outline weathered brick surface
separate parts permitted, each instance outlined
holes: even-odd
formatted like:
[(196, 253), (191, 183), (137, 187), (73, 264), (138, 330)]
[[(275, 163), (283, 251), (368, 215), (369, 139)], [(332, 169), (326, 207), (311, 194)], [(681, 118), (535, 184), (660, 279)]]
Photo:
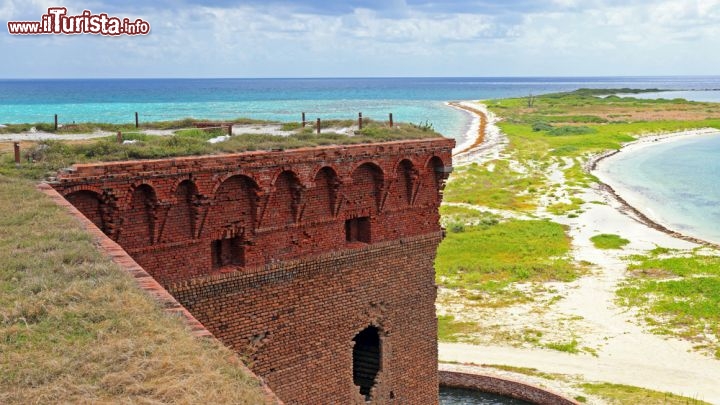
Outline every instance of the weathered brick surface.
[(60, 176), (53, 186), (126, 251), (171, 293), (218, 338), (252, 360), (251, 369), (264, 378), (284, 402), (302, 404), (365, 403), (352, 379), (353, 337), (369, 326), (376, 326), (381, 336), (381, 366), (372, 395), (374, 403), (432, 404), (437, 402), (437, 356), (433, 259), (441, 236), (438, 210), (442, 185), (449, 172), (453, 140), (434, 139), (363, 145), (157, 160), (80, 165)]
[(446, 387), (470, 389), (518, 399), (539, 405), (580, 405), (577, 401), (570, 399), (546, 389), (506, 378), (477, 374), (466, 373), (446, 370), (441, 369), (438, 374), (441, 385)]

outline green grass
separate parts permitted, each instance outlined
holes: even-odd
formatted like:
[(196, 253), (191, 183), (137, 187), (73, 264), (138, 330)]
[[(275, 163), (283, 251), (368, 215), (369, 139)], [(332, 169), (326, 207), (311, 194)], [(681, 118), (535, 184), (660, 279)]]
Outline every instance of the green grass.
[[(422, 139), (440, 137), (437, 133), (409, 124), (399, 124), (391, 128), (379, 123), (372, 122), (352, 136), (325, 132), (318, 135), (310, 131), (303, 131), (286, 136), (255, 134), (233, 136), (228, 141), (212, 144), (206, 141), (211, 138), (226, 133), (221, 130), (188, 129), (179, 131), (176, 136), (154, 136), (130, 132), (123, 138), (139, 141), (131, 144), (117, 144), (115, 136), (77, 143), (70, 143), (58, 141), (43, 141), (33, 148), (24, 152), (34, 163), (27, 163), (24, 158), (20, 168), (16, 168), (10, 155), (0, 156), (0, 174), (37, 179), (45, 178), (51, 173), (76, 163), (163, 158), (182, 156), (205, 155), (261, 150), (276, 150), (335, 145), (345, 145), (413, 139)], [(330, 121), (329, 124), (340, 124), (344, 121)]]
[(688, 397), (631, 386), (618, 384), (604, 383), (586, 383), (579, 385), (586, 393), (601, 397), (613, 404), (637, 404), (650, 405), (654, 404), (661, 405), (710, 405), (709, 403)]
[(435, 265), (439, 284), (453, 288), (461, 287), (484, 290), (496, 290), (504, 288), (509, 282), (524, 281), (546, 281), (553, 280), (570, 281), (577, 277), (578, 269), (565, 258), (570, 248), (570, 243), (563, 226), (549, 221), (539, 220), (528, 221), (510, 220), (493, 225), (477, 226), (466, 226), (463, 232), (449, 232), (439, 247)]
[(554, 342), (544, 343), (543, 347), (553, 350), (564, 352), (572, 354), (576, 354), (580, 353), (580, 349), (578, 348), (578, 344), (577, 340), (573, 339), (571, 341), (565, 342)]
[(567, 380), (566, 376), (561, 374), (549, 373), (543, 372), (535, 368), (521, 367), (511, 366), (507, 365), (487, 364), (482, 364), (482, 367), (492, 368), (505, 371), (531, 376), (543, 378), (549, 380)]
[(532, 195), (522, 195), (522, 192), (534, 189), (543, 184), (542, 179), (538, 176), (525, 176), (513, 171), (507, 161), (502, 160), (492, 162), (494, 166), (493, 170), (489, 170), (487, 164), (483, 165), (473, 164), (456, 168), (451, 181), (447, 185), (444, 191), (444, 201), (466, 203), (494, 208), (521, 210), (525, 211), (534, 209), (536, 202)]
[(478, 326), (472, 322), (460, 322), (455, 320), (454, 316), (450, 315), (440, 316), (438, 316), (438, 340), (444, 342), (456, 342), (460, 340), (463, 335), (473, 332)]
[(264, 402), (256, 381), (248, 378), (244, 371), (229, 360), (234, 354), (215, 340), (193, 338), (181, 320), (163, 311), (156, 302), (137, 288), (134, 280), (97, 251), (90, 235), (61, 208), (36, 190), (33, 182), (0, 176), (0, 276), (0, 403), (197, 403), (201, 402), (255, 404)]
[[(192, 128), (196, 123), (203, 122), (207, 122), (209, 120), (188, 118), (178, 120), (162, 121), (143, 122), (141, 117), (139, 128), (135, 128), (134, 117), (129, 117), (133, 122), (115, 124), (111, 123), (92, 122), (74, 123), (64, 123), (61, 116), (58, 130), (54, 130), (54, 123), (45, 122), (14, 124), (8, 124), (4, 127), (0, 127), (0, 134), (12, 134), (30, 131), (33, 128), (45, 132), (63, 134), (86, 133), (91, 133), (99, 130), (113, 132), (129, 132), (147, 129), (152, 129), (171, 130)], [(275, 123), (274, 121), (256, 120), (242, 117), (221, 121), (236, 124), (266, 124)], [(50, 115), (49, 119), (53, 119)]]
[(690, 256), (670, 257), (666, 250), (659, 250), (647, 256), (632, 256), (633, 263), (628, 268), (634, 276), (616, 291), (621, 303), (627, 306), (634, 306), (642, 309), (641, 315), (656, 333), (669, 334), (691, 340), (696, 343), (704, 343), (698, 346), (720, 358), (720, 344), (716, 343), (720, 336), (720, 261), (720, 257), (695, 254)]
[(596, 248), (601, 249), (622, 249), (626, 245), (630, 243), (630, 241), (619, 236), (614, 234), (599, 234), (590, 238)]

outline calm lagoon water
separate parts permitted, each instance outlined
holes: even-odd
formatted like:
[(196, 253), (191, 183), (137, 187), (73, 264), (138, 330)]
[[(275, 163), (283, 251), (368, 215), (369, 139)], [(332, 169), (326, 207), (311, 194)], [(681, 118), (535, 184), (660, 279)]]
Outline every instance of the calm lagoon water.
[(603, 172), (607, 174), (609, 184), (621, 190), (621, 194), (640, 210), (655, 220), (678, 232), (720, 244), (720, 158), (720, 132), (715, 134), (676, 140), (621, 153), (607, 162), (601, 163)]
[(503, 397), (492, 394), (485, 393), (464, 389), (449, 388), (441, 387), (440, 392), (440, 405), (530, 405), (530, 403), (523, 401), (514, 399), (507, 397)]

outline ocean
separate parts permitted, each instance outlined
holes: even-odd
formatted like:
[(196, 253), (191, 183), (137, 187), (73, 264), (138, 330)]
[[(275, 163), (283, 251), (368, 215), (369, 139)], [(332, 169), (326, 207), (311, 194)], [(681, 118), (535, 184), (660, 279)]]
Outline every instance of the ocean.
[(148, 79), (0, 80), (0, 123), (52, 122), (56, 113), (60, 123), (87, 122), (134, 123), (134, 113), (138, 112), (141, 121), (174, 120), (188, 117), (208, 119), (227, 119), (241, 117), (289, 122), (300, 120), (301, 112), (306, 112), (308, 120), (323, 119), (356, 118), (359, 111), (366, 117), (385, 120), (390, 112), (398, 122), (431, 123), (441, 134), (458, 139), (464, 137), (471, 120), (468, 114), (446, 106), (446, 101), (500, 98), (572, 90), (583, 87), (594, 88), (656, 88), (682, 90), (711, 90), (720, 88), (720, 77), (639, 77), (507, 78), (339, 78), (317, 79)]
[[(136, 111), (141, 121), (173, 120), (189, 117), (203, 119), (227, 119), (241, 117), (288, 122), (299, 121), (303, 111), (309, 119), (355, 119), (359, 111), (366, 117), (384, 121), (391, 112), (397, 122), (430, 123), (439, 132), (462, 143), (467, 137), (472, 118), (468, 113), (446, 106), (447, 101), (513, 97), (586, 88), (655, 88), (674, 91), (665, 93), (645, 93), (641, 97), (680, 97), (700, 101), (720, 101), (720, 76), (704, 77), (648, 77), (420, 78), (234, 79), (91, 79), (0, 80), (0, 123), (52, 122), (56, 113), (60, 123), (89, 122), (133, 123)], [(720, 194), (714, 181), (720, 173), (720, 140), (707, 138), (686, 143), (680, 142), (649, 148), (638, 159), (622, 158), (629, 170), (618, 170), (617, 177), (644, 198), (646, 209), (656, 212), (672, 228), (705, 239), (720, 241), (720, 212)]]

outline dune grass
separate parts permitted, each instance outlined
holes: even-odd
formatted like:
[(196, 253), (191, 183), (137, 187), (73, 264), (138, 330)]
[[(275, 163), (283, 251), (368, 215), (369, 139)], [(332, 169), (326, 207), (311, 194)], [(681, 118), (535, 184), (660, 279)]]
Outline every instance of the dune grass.
[(152, 299), (137, 288), (134, 281), (97, 250), (90, 237), (72, 217), (35, 189), (31, 181), (0, 176), (0, 272), (0, 404), (52, 403), (215, 403), (260, 404), (264, 401), (256, 382), (232, 361), (233, 352), (213, 340), (193, 338), (181, 320), (167, 314)]

